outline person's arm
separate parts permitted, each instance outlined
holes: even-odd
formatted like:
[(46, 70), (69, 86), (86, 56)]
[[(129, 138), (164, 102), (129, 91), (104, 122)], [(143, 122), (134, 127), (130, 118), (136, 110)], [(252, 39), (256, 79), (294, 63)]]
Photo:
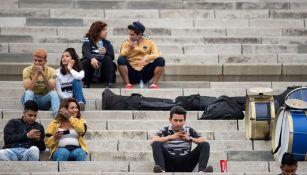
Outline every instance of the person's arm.
[(5, 127), (4, 128), (4, 139), (5, 145), (8, 145), (13, 144), (19, 142), (23, 142), (29, 140), (27, 137), (27, 134), (24, 132), (20, 133), (19, 134), (17, 129), (19, 126), (19, 121), (18, 123), (15, 119), (11, 119), (13, 120), (8, 121)]
[(44, 70), (43, 68), (43, 66), (40, 71), (40, 74), (43, 78), (44, 83), (48, 90), (51, 91), (55, 89), (56, 85), (56, 80), (55, 71), (54, 69), (49, 67), (50, 68), (45, 67), (45, 69), (49, 69), (46, 74)]
[(79, 72), (75, 71), (77, 70), (72, 69), (70, 70), (69, 70), (71, 74), (75, 80), (82, 80), (83, 79), (85, 75), (83, 70), (82, 70)]
[(131, 49), (129, 45), (129, 41), (127, 40), (125, 40), (121, 45), (120, 52), (120, 56), (126, 56), (126, 58), (129, 54), (130, 56)]
[(164, 129), (159, 130), (156, 134), (155, 132), (155, 136), (152, 137), (151, 142), (152, 143), (157, 141), (163, 143), (167, 142), (171, 140), (179, 139), (179, 134), (177, 133), (170, 135), (164, 136), (163, 133)]
[(193, 139), (191, 141), (196, 144), (199, 144), (207, 141), (206, 140), (204, 137), (199, 136), (195, 130), (191, 128), (190, 127), (191, 132), (190, 130), (190, 138), (188, 139)]
[(44, 140), (45, 136), (45, 132), (43, 127), (41, 124), (39, 129), (41, 134), (40, 136), (40, 140), (39, 141), (35, 141), (34, 144), (38, 147), (40, 151), (44, 151), (46, 148)]
[(92, 55), (91, 49), (91, 45), (89, 40), (87, 40), (83, 42), (82, 49), (83, 58), (90, 60), (93, 58)]
[(86, 123), (84, 119), (80, 119), (72, 117), (69, 117), (68, 120), (72, 126), (81, 136), (85, 135), (86, 131), (87, 131), (87, 127)]
[(54, 122), (51, 122), (48, 126), (47, 131), (46, 129), (45, 140), (44, 139), (46, 147), (51, 148), (53, 148), (58, 142), (57, 138), (56, 140), (54, 136), (54, 135), (56, 132), (56, 130), (54, 126)]
[(110, 56), (112, 59), (113, 60), (114, 60), (115, 54), (114, 55), (114, 50), (112, 45), (110, 42), (109, 46), (106, 51), (106, 55)]
[(153, 61), (161, 55), (159, 50), (155, 43), (152, 41), (150, 42), (152, 42), (151, 45), (151, 52), (150, 54), (145, 56), (144, 59), (146, 60), (143, 60), (147, 63), (149, 63)]
[(35, 73), (33, 77), (33, 79), (31, 79), (31, 70), (30, 72), (29, 68), (25, 68), (23, 71), (23, 85), (26, 91), (27, 90), (33, 90), (33, 89), (35, 86), (37, 82), (39, 74), (37, 73), (39, 72), (35, 72)]
[(63, 92), (61, 86), (61, 84), (59, 78), (57, 78), (56, 81), (56, 89), (58, 96), (62, 99), (64, 99), (69, 97), (71, 96), (69, 96), (64, 93)]
[(173, 139), (172, 135), (170, 135), (163, 137), (157, 136), (153, 136), (151, 141), (154, 142), (156, 141), (164, 143), (169, 141), (172, 140), (173, 140)]

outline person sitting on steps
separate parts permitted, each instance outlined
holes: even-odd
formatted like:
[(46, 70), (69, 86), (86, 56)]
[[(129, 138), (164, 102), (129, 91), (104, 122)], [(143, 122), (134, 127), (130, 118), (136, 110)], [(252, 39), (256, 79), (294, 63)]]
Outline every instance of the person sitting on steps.
[(114, 51), (111, 42), (107, 40), (107, 24), (100, 21), (95, 21), (91, 26), (85, 37), (82, 47), (82, 53), (83, 55), (82, 62), (85, 73), (85, 77), (83, 80), (85, 88), (90, 88), (90, 84), (93, 82), (102, 82), (106, 83), (106, 86), (110, 88), (113, 87), (113, 83), (115, 83), (116, 79), (115, 70), (116, 72), (116, 64), (113, 62), (114, 58)]
[(86, 101), (84, 97), (82, 87), (82, 83), (81, 81), (84, 77), (84, 72), (78, 56), (74, 48), (67, 48), (64, 52), (61, 59), (60, 68), (56, 70), (56, 76), (57, 74), (56, 83), (56, 89), (59, 96), (62, 99), (73, 97), (77, 100), (80, 106), (81, 111), (85, 111), (85, 107)]
[[(151, 143), (155, 164), (153, 172), (157, 173), (168, 172), (192, 172), (198, 162), (198, 172), (202, 173), (207, 172), (212, 172), (213, 170), (212, 166), (207, 166), (209, 158), (210, 152), (210, 146), (208, 142), (204, 138), (199, 136), (193, 128), (185, 126), (186, 118), (186, 112), (184, 108), (180, 106), (174, 106), (170, 111), (170, 115), (169, 119), (170, 125), (159, 130), (152, 138)], [(199, 145), (192, 151), (191, 151), (192, 143)]]
[(45, 151), (46, 147), (44, 143), (44, 139), (45, 135), (44, 128), (40, 123), (36, 122), (38, 110), (38, 107), (35, 101), (31, 100), (27, 100), (24, 104), (23, 116), (21, 118), (13, 119), (8, 121), (4, 128), (4, 146), (2, 150), (0, 150), (0, 160), (5, 161), (38, 161), (39, 159), (40, 151)]
[(52, 110), (52, 114), (54, 118), (55, 117), (60, 105), (60, 100), (56, 91), (55, 92), (56, 80), (56, 75), (54, 69), (46, 65), (47, 61), (47, 50), (40, 48), (33, 51), (33, 65), (26, 67), (23, 71), (23, 84), (25, 91), (23, 97), (21, 98), (22, 104), (29, 100), (33, 100), (37, 103), (39, 110), (48, 110), (51, 106)]
[(158, 83), (160, 76), (163, 74), (165, 65), (165, 59), (160, 56), (160, 52), (155, 43), (151, 40), (143, 36), (145, 29), (144, 25), (139, 22), (132, 22), (134, 23), (128, 26), (128, 30), (129, 38), (123, 41), (120, 50), (120, 55), (118, 59), (118, 69), (121, 76), (125, 84), (125, 88), (128, 89), (134, 88), (132, 84), (141, 83), (141, 82), (146, 83), (152, 79), (152, 83), (150, 88), (155, 89), (159, 89)]

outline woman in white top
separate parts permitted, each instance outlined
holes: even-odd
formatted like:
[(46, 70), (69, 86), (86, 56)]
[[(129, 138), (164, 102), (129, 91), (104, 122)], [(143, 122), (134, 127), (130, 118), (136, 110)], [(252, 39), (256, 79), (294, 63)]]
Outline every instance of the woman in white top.
[(72, 97), (75, 98), (78, 102), (82, 110), (86, 109), (85, 108), (86, 101), (83, 94), (82, 87), (82, 83), (81, 81), (84, 77), (84, 72), (78, 56), (74, 48), (67, 48), (63, 53), (63, 54), (61, 59), (60, 68), (56, 70), (56, 90), (60, 98), (63, 99)]

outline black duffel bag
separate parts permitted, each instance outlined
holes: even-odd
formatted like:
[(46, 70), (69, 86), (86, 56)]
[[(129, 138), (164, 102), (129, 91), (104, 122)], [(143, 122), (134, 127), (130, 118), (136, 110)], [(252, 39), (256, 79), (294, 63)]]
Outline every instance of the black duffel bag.
[(218, 98), (212, 103), (213, 104), (208, 105), (206, 109), (202, 115), (200, 119), (207, 120), (222, 120), (243, 119), (244, 117), (244, 115), (242, 111), (241, 112), (241, 107), (237, 103), (227, 96), (222, 96)]
[(208, 105), (212, 103), (216, 100), (216, 97), (205, 96), (201, 96), (198, 94), (192, 94), (194, 95), (186, 96), (178, 96), (175, 100), (176, 105), (181, 106), (186, 110), (190, 111), (197, 110), (195, 111), (201, 110), (205, 110)]
[(157, 98), (149, 97), (144, 97), (140, 94), (134, 93), (135, 94), (131, 94), (131, 95), (126, 102), (129, 110), (170, 110), (176, 104), (170, 99)]
[(114, 94), (111, 90), (107, 89), (105, 89), (102, 94), (102, 110), (170, 110), (176, 104), (170, 99), (156, 98), (148, 97), (144, 97), (140, 94), (134, 93), (129, 96), (123, 96)]

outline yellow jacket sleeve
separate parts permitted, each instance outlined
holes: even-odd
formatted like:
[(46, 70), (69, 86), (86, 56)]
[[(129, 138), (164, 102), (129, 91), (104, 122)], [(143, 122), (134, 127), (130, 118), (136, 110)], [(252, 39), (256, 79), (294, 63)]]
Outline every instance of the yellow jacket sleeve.
[(120, 56), (127, 56), (125, 57), (129, 56), (130, 52), (131, 52), (131, 48), (129, 47), (129, 43), (126, 39), (121, 45), (120, 52)]
[(45, 139), (45, 143), (46, 147), (51, 148), (53, 148), (58, 142), (58, 140), (54, 139), (54, 137), (53, 136), (56, 131), (56, 124), (53, 122), (51, 122), (48, 126), (47, 130), (45, 135), (46, 135)]
[(148, 63), (152, 62), (153, 61), (157, 58), (160, 57), (160, 52), (158, 48), (154, 42), (152, 41), (151, 40), (151, 45), (150, 49), (151, 47), (151, 52), (150, 54), (145, 56), (145, 62)]
[(71, 117), (68, 119), (70, 123), (77, 132), (82, 136), (86, 133), (87, 128), (86, 121), (82, 118), (78, 119), (78, 118)]

